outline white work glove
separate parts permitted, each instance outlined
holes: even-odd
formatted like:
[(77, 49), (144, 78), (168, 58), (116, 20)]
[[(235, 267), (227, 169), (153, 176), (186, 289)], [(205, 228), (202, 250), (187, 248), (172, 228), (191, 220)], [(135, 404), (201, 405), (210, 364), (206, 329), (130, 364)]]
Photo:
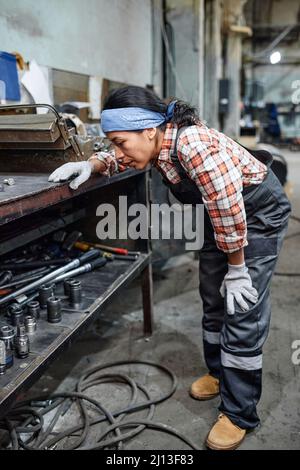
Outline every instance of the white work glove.
[(254, 304), (257, 303), (258, 298), (258, 294), (257, 290), (253, 287), (251, 278), (248, 273), (248, 269), (244, 263), (241, 265), (234, 265), (228, 264), (228, 272), (225, 276), (220, 289), (220, 292), (223, 298), (226, 296), (227, 313), (232, 316), (235, 312), (234, 305), (234, 299), (243, 311), (248, 311), (250, 307), (247, 303), (244, 298), (245, 298)]
[(93, 167), (91, 162), (87, 161), (82, 161), (80, 162), (71, 162), (64, 164), (58, 168), (49, 176), (48, 181), (55, 182), (60, 182), (65, 181), (74, 176), (75, 178), (71, 181), (69, 185), (71, 189), (75, 190), (83, 183), (88, 180), (91, 175)]

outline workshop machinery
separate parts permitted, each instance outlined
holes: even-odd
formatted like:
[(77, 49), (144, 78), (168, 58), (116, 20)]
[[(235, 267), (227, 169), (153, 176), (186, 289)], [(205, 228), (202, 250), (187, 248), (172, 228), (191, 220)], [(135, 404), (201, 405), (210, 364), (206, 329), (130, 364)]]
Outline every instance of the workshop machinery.
[[(79, 161), (86, 160), (96, 151), (104, 150), (110, 146), (108, 140), (99, 136), (80, 135), (72, 121), (67, 119), (67, 115), (61, 115), (53, 106), (46, 104), (39, 104), (25, 105), (0, 106), (0, 170), (23, 172), (51, 172), (62, 164), (71, 161)], [(37, 114), (36, 109), (47, 109), (48, 113)]]

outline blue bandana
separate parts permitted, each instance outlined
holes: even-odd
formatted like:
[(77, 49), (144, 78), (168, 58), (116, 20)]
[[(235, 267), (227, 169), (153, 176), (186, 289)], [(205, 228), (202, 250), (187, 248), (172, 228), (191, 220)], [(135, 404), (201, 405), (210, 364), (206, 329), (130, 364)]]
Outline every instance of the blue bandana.
[(101, 116), (101, 126), (104, 133), (115, 131), (134, 131), (157, 127), (164, 123), (166, 123), (170, 121), (174, 113), (174, 108), (177, 101), (172, 101), (167, 108), (167, 112), (165, 113), (154, 112), (143, 108), (133, 107), (110, 109), (102, 111)]

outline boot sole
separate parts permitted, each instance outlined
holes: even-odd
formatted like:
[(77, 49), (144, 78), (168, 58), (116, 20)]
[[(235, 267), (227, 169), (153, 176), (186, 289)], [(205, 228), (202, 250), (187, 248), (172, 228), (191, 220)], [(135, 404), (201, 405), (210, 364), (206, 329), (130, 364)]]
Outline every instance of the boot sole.
[(204, 401), (212, 399), (218, 396), (219, 394), (219, 392), (214, 394), (205, 395), (201, 395), (201, 396), (194, 394), (190, 389), (189, 393), (191, 397), (195, 399), (200, 401)]
[(229, 446), (226, 446), (220, 447), (212, 443), (208, 440), (206, 440), (206, 445), (209, 449), (214, 450), (224, 450), (222, 451), (230, 450), (234, 450), (237, 448), (238, 448), (245, 438), (245, 435), (240, 441), (236, 443)]

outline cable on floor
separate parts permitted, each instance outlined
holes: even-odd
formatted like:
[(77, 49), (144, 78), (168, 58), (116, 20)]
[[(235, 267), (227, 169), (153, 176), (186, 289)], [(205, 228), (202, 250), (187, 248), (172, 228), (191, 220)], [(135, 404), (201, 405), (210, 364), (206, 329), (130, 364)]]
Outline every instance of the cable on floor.
[[(7, 438), (6, 448), (14, 450), (35, 450), (58, 449), (71, 450), (122, 449), (125, 442), (135, 437), (146, 429), (150, 429), (169, 434), (177, 438), (186, 444), (192, 449), (199, 450), (200, 448), (182, 433), (163, 423), (153, 421), (155, 406), (165, 401), (175, 393), (177, 386), (177, 379), (174, 373), (167, 367), (147, 361), (137, 361), (133, 360), (109, 363), (89, 369), (79, 379), (73, 392), (62, 392), (53, 394), (49, 396), (41, 396), (17, 403), (0, 422), (0, 430), (4, 431)], [(126, 374), (120, 373), (101, 373), (105, 369), (120, 366), (132, 366), (139, 365), (154, 367), (158, 369), (168, 377), (171, 383), (169, 390), (157, 398), (152, 398), (144, 386)], [(109, 411), (99, 400), (92, 397), (88, 390), (93, 388), (95, 397), (95, 387), (102, 385), (104, 383), (122, 384), (130, 388), (131, 394), (128, 405), (115, 411)], [(63, 419), (72, 407), (72, 413), (74, 413), (74, 403), (77, 410), (76, 424), (61, 431), (56, 431), (55, 427), (61, 418)], [(148, 415), (144, 418), (137, 418), (130, 415), (146, 409)], [(143, 401), (138, 401), (140, 394), (144, 396)], [(89, 414), (89, 410), (93, 411), (96, 416)], [(100, 427), (105, 422), (106, 428)], [(46, 416), (51, 412), (53, 416)]]

